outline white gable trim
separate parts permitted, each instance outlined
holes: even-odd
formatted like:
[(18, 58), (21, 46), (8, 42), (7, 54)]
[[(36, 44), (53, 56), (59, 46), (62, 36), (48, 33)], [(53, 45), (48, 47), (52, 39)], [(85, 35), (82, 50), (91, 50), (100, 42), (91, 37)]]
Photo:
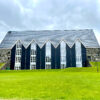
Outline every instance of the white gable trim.
[[(53, 44), (51, 40), (46, 40), (42, 46), (39, 45), (34, 39), (26, 46), (25, 47), (24, 43), (20, 40), (15, 41), (15, 42), (12, 46), (11, 48), (0, 48), (3, 49), (12, 49), (16, 44), (16, 43), (20, 41), (20, 42), (25, 48), (26, 49), (27, 49), (29, 45), (33, 42), (35, 43), (41, 48), (48, 42), (50, 42), (56, 49), (63, 40), (71, 49), (73, 47), (76, 41), (78, 41), (82, 44), (83, 44), (85, 48), (91, 48), (89, 47), (84, 45), (84, 43), (80, 40), (82, 39), (77, 38), (72, 45), (69, 45), (67, 41), (63, 39), (56, 45)], [(100, 47), (90, 47), (93, 48), (100, 48)]]

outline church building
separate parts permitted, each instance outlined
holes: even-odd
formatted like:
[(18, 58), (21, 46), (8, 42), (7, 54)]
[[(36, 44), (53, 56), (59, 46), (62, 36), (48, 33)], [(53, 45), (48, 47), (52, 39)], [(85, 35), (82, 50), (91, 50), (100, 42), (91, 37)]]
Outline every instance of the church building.
[(87, 49), (96, 49), (100, 48), (93, 31), (92, 29), (84, 29), (82, 30), (45, 30), (27, 31), (10, 31), (8, 32), (3, 40), (0, 45), (0, 49), (8, 49), (11, 51), (10, 62), (10, 69), (12, 70), (16, 70), (33, 69), (62, 69), (70, 67), (87, 67), (88, 65), (88, 56)]

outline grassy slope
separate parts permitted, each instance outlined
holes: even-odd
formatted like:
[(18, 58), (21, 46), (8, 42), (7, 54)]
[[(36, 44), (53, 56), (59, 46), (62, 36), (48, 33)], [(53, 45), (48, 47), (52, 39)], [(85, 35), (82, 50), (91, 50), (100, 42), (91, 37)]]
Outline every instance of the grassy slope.
[(98, 66), (96, 65), (100, 66), (100, 62), (90, 62), (91, 66), (96, 67), (94, 66)]
[(44, 70), (26, 71), (0, 71), (0, 97), (3, 98), (17, 98), (18, 100), (22, 98), (26, 100), (25, 98), (27, 98), (27, 100), (30, 100), (30, 98), (34, 98), (36, 100), (53, 100), (57, 99), (64, 100), (62, 99), (69, 100), (99, 100), (100, 98), (100, 73), (97, 73), (96, 71), (96, 67), (90, 67), (86, 68), (69, 68), (61, 70)]
[(4, 65), (6, 63), (0, 63), (0, 70)]

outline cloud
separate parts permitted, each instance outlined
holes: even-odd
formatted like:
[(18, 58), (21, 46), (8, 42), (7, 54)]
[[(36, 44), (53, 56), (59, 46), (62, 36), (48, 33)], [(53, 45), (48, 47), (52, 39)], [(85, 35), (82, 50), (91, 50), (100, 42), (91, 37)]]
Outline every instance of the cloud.
[(100, 31), (100, 5), (100, 0), (0, 0), (0, 33), (1, 31), (0, 36), (3, 35), (0, 38), (1, 41), (5, 35), (5, 31), (6, 32), (10, 30), (35, 30), (52, 29), (87, 29), (89, 29), (87, 28), (96, 30), (96, 35), (97, 33), (99, 38), (100, 36), (99, 37)]

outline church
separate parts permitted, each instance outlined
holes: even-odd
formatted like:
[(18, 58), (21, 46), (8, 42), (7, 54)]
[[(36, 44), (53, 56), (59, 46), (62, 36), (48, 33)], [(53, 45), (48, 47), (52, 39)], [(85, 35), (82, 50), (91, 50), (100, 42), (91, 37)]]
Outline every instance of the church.
[(98, 43), (94, 33), (92, 29), (83, 29), (81, 30), (44, 30), (26, 31), (10, 31), (8, 32), (3, 40), (0, 45), (0, 49), (8, 49), (11, 51), (10, 60), (10, 69), (12, 70), (16, 70), (33, 69), (62, 69), (70, 67), (87, 67), (88, 65), (88, 61), (89, 57), (88, 54), (87, 49), (99, 49), (100, 51), (100, 47)]

